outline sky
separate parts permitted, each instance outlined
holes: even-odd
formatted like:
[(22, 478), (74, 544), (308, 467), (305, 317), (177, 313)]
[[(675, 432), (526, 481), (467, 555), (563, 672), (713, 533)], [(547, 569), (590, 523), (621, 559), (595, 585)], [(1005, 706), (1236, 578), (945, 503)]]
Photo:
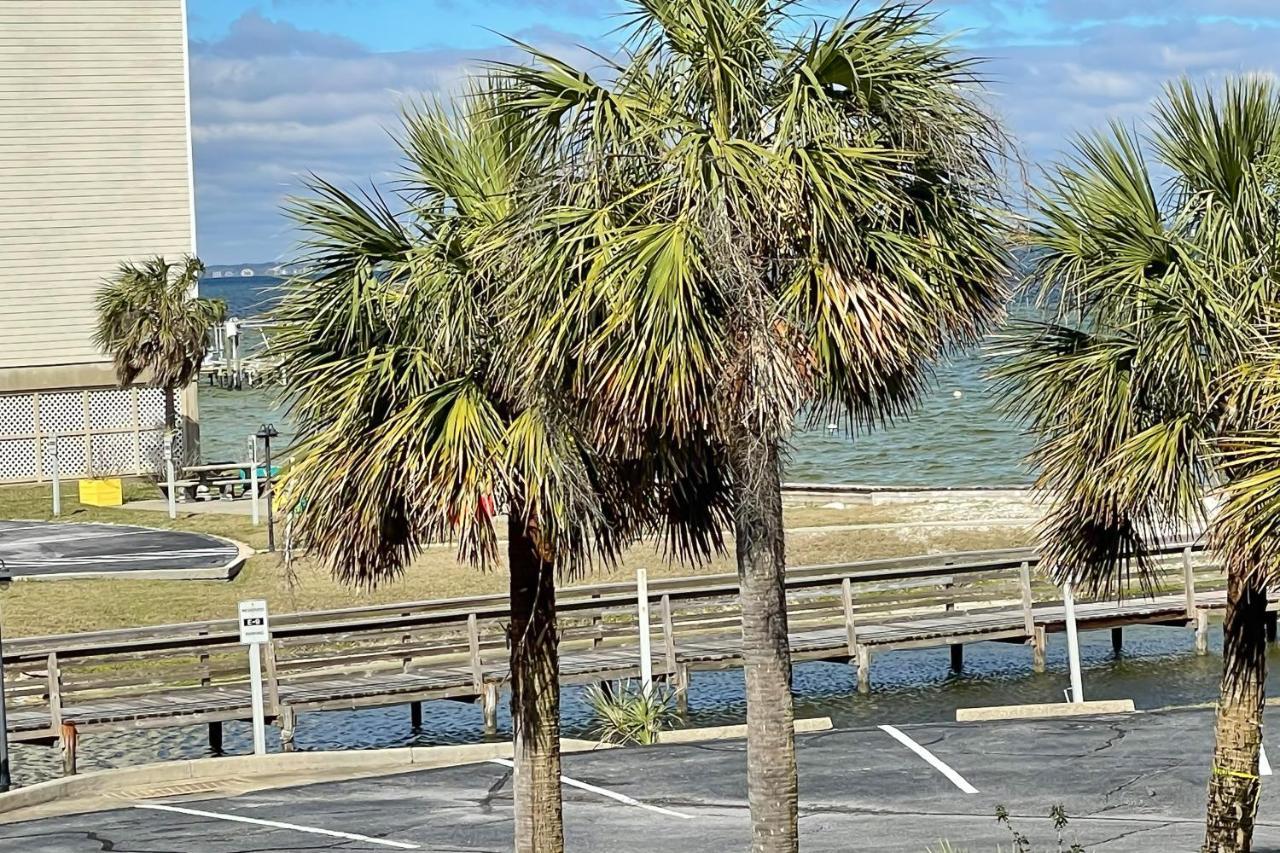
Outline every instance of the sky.
[[(610, 52), (625, 0), (188, 0), (199, 255), (209, 264), (288, 260), (298, 239), (280, 209), (311, 172), (344, 186), (387, 185), (398, 167), (398, 152), (390, 134), (397, 127), (400, 105), (408, 98), (453, 92), (466, 72), (493, 58), (515, 58), (505, 34), (578, 62), (588, 55), (585, 49)], [(1031, 178), (1070, 148), (1071, 135), (1103, 125), (1112, 118), (1139, 123), (1167, 80), (1183, 75), (1209, 80), (1244, 72), (1276, 73), (1280, 0), (934, 0), (940, 30), (954, 34), (959, 49), (984, 59), (989, 103), (1017, 140)], [(810, 0), (806, 12), (839, 15), (851, 4)]]

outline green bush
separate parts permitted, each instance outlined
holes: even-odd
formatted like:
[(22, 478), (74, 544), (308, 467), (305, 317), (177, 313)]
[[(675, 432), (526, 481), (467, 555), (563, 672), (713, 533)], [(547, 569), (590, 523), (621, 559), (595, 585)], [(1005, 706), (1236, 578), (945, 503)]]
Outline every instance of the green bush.
[(596, 723), (593, 733), (604, 743), (653, 745), (662, 730), (672, 728), (677, 718), (675, 707), (676, 694), (673, 689), (655, 684), (647, 691), (627, 680), (614, 687), (606, 685), (594, 685), (586, 690), (585, 700), (592, 709)]

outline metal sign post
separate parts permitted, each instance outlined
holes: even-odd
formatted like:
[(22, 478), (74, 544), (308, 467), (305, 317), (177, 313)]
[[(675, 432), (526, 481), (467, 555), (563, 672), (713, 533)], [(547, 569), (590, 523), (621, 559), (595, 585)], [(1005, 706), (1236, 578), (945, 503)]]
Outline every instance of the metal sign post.
[[(6, 703), (6, 692), (3, 653), (3, 639), (0, 635), (0, 792), (8, 792), (11, 787), (11, 771), (8, 736), (8, 725)], [(13, 579), (0, 559), (0, 589), (7, 589)]]
[(259, 503), (260, 495), (258, 475), (258, 460), (256, 436), (251, 435), (248, 440), (251, 452), (250, 467), (251, 497), (252, 503), (251, 507), (252, 525), (256, 527), (260, 525), (260, 510)]
[(61, 491), (58, 440), (57, 434), (55, 433), (49, 436), (49, 453), (51, 457), (51, 468), (53, 513), (53, 517), (61, 517)]
[(263, 441), (264, 451), (265, 486), (268, 535), (268, 551), (275, 552), (274, 515), (273, 511), (274, 489), (271, 450), (271, 439), (280, 435), (273, 424), (263, 424), (255, 436)]
[(649, 602), (647, 582), (647, 569), (637, 569), (637, 597), (639, 629), (641, 684), (644, 694), (648, 695), (652, 689), (652, 658), (650, 646), (651, 642), (649, 618)]
[(167, 430), (164, 435), (163, 446), (163, 453), (166, 465), (166, 469), (168, 500), (168, 515), (171, 520), (176, 519), (176, 475), (174, 459), (174, 444), (175, 434)]
[(265, 736), (265, 718), (261, 668), (261, 645), (270, 642), (270, 633), (266, 600), (248, 600), (240, 602), (238, 610), (240, 637), (241, 643), (249, 647), (249, 659), (251, 690), (254, 754), (259, 755), (266, 755)]
[(1068, 646), (1071, 687), (1071, 703), (1080, 703), (1084, 702), (1079, 648), (1072, 585), (1068, 583), (1063, 586), (1064, 601)]

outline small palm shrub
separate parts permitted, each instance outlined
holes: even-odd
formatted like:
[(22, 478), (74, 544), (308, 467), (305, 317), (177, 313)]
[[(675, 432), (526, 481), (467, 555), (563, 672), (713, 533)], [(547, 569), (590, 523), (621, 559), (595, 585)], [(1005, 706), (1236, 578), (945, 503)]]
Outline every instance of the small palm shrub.
[[(1052, 824), (1056, 839), (1056, 847), (1044, 848), (1045, 853), (1086, 853), (1085, 848), (1078, 843), (1067, 841), (1066, 835), (1069, 819), (1062, 805), (1055, 805), (1049, 812), (1048, 816)], [(996, 821), (1008, 831), (1012, 839), (1012, 847), (997, 846), (996, 853), (1030, 853), (1036, 852), (1029, 837), (1015, 827), (1006, 808), (1002, 805), (996, 807)], [(930, 848), (928, 853), (966, 853), (944, 840), (937, 848)]]
[(659, 733), (665, 729), (672, 728), (678, 716), (675, 709), (676, 691), (666, 686), (653, 685), (646, 691), (643, 686), (627, 681), (612, 687), (601, 684), (589, 686), (585, 695), (585, 701), (592, 710), (596, 723), (593, 733), (600, 741), (609, 743), (650, 745), (657, 742)]

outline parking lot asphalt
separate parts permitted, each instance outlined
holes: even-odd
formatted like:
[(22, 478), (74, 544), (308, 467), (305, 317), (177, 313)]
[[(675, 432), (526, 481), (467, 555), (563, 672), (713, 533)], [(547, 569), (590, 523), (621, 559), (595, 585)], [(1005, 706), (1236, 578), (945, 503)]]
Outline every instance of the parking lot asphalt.
[[(924, 853), (948, 839), (957, 850), (992, 852), (1012, 839), (993, 816), (1003, 806), (1039, 849), (1058, 849), (1047, 813), (1060, 804), (1071, 820), (1065, 836), (1093, 852), (1196, 851), (1200, 844), (1212, 738), (1213, 711), (1202, 709), (1104, 718), (902, 726), (826, 732), (799, 736), (802, 848), (807, 851), (878, 851)], [(178, 798), (130, 803), (111, 811), (0, 826), (2, 853), (249, 853), (253, 851), (414, 850), (468, 853), (511, 850), (511, 769), (493, 763), (251, 793), (230, 798)], [(613, 750), (565, 756), (565, 815), (567, 848), (574, 851), (739, 851), (749, 847), (749, 825), (745, 785), (745, 742), (726, 742)], [(1260, 853), (1280, 852), (1280, 783), (1264, 778), (1254, 849)], [(1275, 755), (1280, 756), (1280, 737), (1272, 737)], [(1270, 731), (1280, 723), (1269, 711)]]
[(239, 560), (239, 549), (234, 543), (212, 536), (188, 531), (154, 529), (127, 525), (25, 521), (0, 521), (0, 559), (5, 571), (14, 576), (79, 577), (88, 575), (121, 576), (146, 574), (158, 577), (167, 572), (179, 576), (182, 571), (228, 570)]

